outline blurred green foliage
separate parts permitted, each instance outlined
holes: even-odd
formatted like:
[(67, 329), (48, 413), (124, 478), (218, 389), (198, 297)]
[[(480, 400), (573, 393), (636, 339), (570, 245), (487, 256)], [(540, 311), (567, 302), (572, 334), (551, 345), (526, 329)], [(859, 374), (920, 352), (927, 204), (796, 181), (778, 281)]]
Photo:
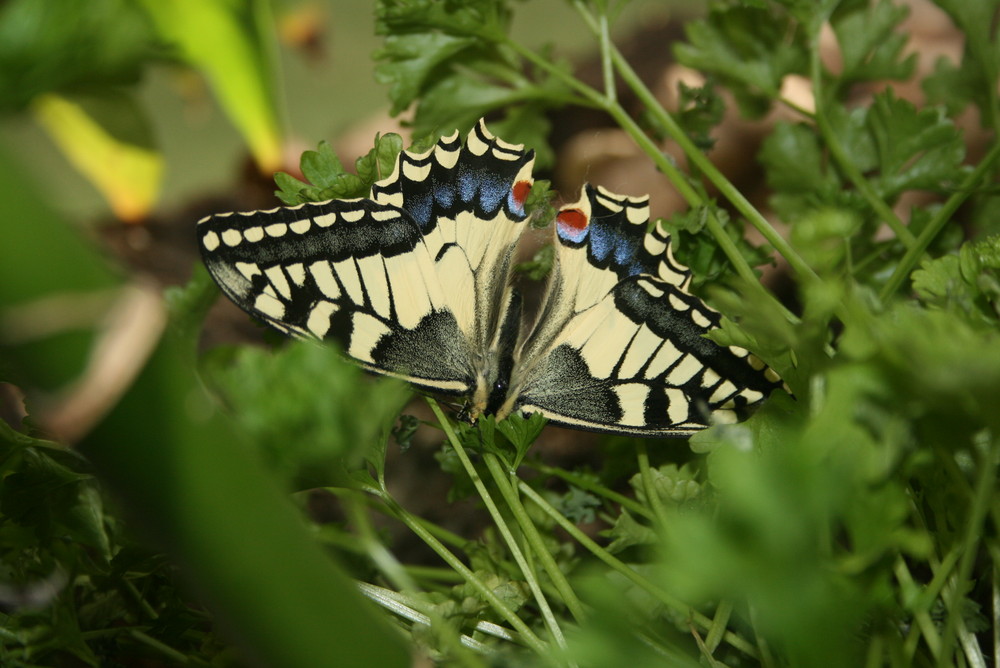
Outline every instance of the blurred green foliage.
[[(0, 6), (0, 113), (5, 115), (32, 110), (63, 152), (100, 191), (120, 219), (132, 222), (146, 218), (155, 203), (161, 179), (159, 155), (147, 111), (137, 104), (134, 88), (150, 65), (170, 63), (189, 66), (206, 77), (223, 109), (242, 135), (262, 172), (282, 166), (283, 129), (279, 123), (274, 20), (268, 0), (249, 0), (235, 3), (224, 0), (149, 2), (142, 0), (104, 0), (68, 4), (55, 0), (13, 0)], [(136, 153), (148, 154), (140, 164), (123, 162)]]
[[(710, 76), (704, 89), (687, 90), (678, 120), (690, 135), (689, 160), (711, 147), (725, 89), (747, 115), (760, 117), (777, 104), (796, 110), (798, 121), (776, 123), (757, 155), (771, 191), (770, 212), (788, 227), (787, 242), (713, 170), (703, 167), (674, 178), (693, 206), (669, 220), (676, 256), (693, 268), (696, 286), (726, 317), (713, 340), (748, 347), (780, 371), (796, 396), (778, 392), (747, 422), (710, 427), (683, 444), (579, 436), (586, 463), (556, 467), (534, 445), (550, 441), (538, 417), (453, 426), (439, 412), (430, 426), (446, 434), (435, 460), (451, 486), (447, 501), (474, 500), (491, 519), (466, 536), (408, 510), (395, 495), (392, 474), (420, 455), (414, 418), (395, 431), (401, 449), (387, 463), (393, 422), (409, 391), (394, 382), (367, 382), (328, 348), (305, 344), (225, 347), (197, 355), (197, 334), (216, 293), (203, 272), (170, 295), (167, 331), (152, 338), (153, 353), (75, 450), (42, 431), (45, 419), (83, 376), (108, 326), (102, 319), (125, 281), (44, 205), (11, 158), (0, 153), (0, 212), (9, 242), (0, 247), (1, 378), (31, 391), (28, 418), (0, 424), (0, 658), (3, 665), (403, 665), (405, 636), (416, 656), (458, 665), (987, 666), (994, 653), (998, 619), (996, 470), (1000, 453), (1000, 247), (997, 240), (998, 10), (992, 0), (937, 1), (966, 38), (961, 62), (942, 62), (923, 83), (931, 104), (920, 108), (886, 88), (862, 106), (849, 99), (859, 84), (911, 77), (901, 7), (887, 0), (713, 2), (705, 18), (689, 22), (676, 58)], [(386, 40), (374, 59), (395, 113), (412, 109), (415, 132), (426, 138), (494, 113), (493, 132), (546, 153), (547, 109), (575, 103), (607, 111), (665, 173), (662, 152), (648, 137), (686, 139), (606, 37), (613, 13), (607, 3), (573, 2), (610, 75), (603, 91), (587, 87), (557, 57), (528, 49), (509, 31), (516, 6), (501, 0), (384, 1), (377, 4), (376, 29)], [(267, 3), (145, 3), (105, 0), (57, 14), (54, 2), (11, 1), (0, 6), (0, 110), (17, 114), (44, 92), (81, 100), (129, 85), (152, 60), (182, 58), (213, 77), (239, 71), (216, 91), (232, 103), (245, 93), (262, 127), (278, 127), (272, 112), (274, 66)], [(304, 181), (279, 173), (279, 196), (287, 203), (363, 195), (391, 170), (404, 142), (388, 133), (348, 171), (326, 143), (302, 156)], [(795, 270), (789, 281), (794, 311), (747, 278), (776, 251), (743, 235), (755, 226)], [(971, 105), (978, 111), (985, 138), (967, 165), (966, 138), (953, 119)], [(141, 143), (141, 127), (87, 103), (80, 107), (126, 141)], [(380, 585), (366, 592), (392, 613), (374, 616), (325, 552), (338, 556), (351, 576)], [(809, 78), (816, 108), (806, 111), (781, 97), (789, 73)], [(612, 73), (644, 103), (639, 126), (613, 96)], [(829, 26), (843, 58), (839, 70), (825, 68), (817, 47), (822, 27)], [(397, 535), (401, 526), (436, 557), (416, 556)], [(546, 183), (532, 194), (539, 216), (552, 215)], [(552, 263), (543, 251), (523, 271), (537, 280)], [(231, 37), (212, 53), (201, 30)], [(914, 192), (933, 195), (907, 209), (897, 206)]]

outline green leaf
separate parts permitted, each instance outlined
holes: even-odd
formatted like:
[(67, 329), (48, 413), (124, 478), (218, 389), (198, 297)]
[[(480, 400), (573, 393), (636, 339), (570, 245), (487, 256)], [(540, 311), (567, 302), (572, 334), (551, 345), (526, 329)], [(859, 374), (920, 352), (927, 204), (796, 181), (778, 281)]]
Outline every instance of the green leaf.
[(525, 450), (532, 445), (547, 424), (547, 420), (541, 413), (533, 413), (525, 418), (519, 413), (514, 413), (496, 424), (497, 429), (519, 450)]
[(549, 500), (558, 510), (561, 514), (574, 523), (587, 523), (594, 522), (596, 518), (595, 509), (600, 508), (601, 502), (598, 497), (575, 486), (570, 486), (569, 490), (564, 494), (556, 496), (551, 494)]
[(325, 141), (320, 143), (317, 151), (304, 151), (300, 161), (300, 168), (303, 174), (311, 183), (301, 181), (283, 172), (277, 172), (274, 177), (279, 189), (274, 194), (286, 204), (296, 205), (308, 202), (320, 202), (332, 199), (346, 199), (369, 196), (372, 184), (391, 174), (402, 148), (402, 138), (396, 133), (376, 134), (373, 148), (364, 156), (359, 157), (355, 162), (357, 174), (352, 174), (345, 171), (340, 160)]
[(793, 220), (806, 211), (834, 204), (838, 200), (842, 185), (834, 173), (825, 167), (826, 161), (819, 137), (809, 125), (779, 122), (765, 139), (758, 157), (765, 168), (767, 182), (774, 192), (770, 201), (775, 210), (786, 220)]
[(1000, 415), (996, 410), (995, 397), (1000, 396), (1000, 334), (997, 329), (967, 322), (950, 311), (921, 309), (912, 304), (900, 304), (888, 312), (877, 316), (859, 317), (843, 333), (841, 348), (850, 359), (865, 362), (878, 372), (892, 390), (895, 405), (926, 428), (931, 429), (948, 443), (958, 445), (974, 431), (985, 427), (1000, 428)]
[(509, 10), (506, 3), (494, 0), (458, 0), (446, 3), (423, 0), (412, 2), (384, 0), (377, 6), (378, 33), (386, 35), (385, 46), (376, 53), (378, 80), (391, 85), (392, 114), (415, 105), (413, 128), (415, 136), (437, 134), (455, 129), (465, 132), (490, 111), (504, 110), (504, 117), (493, 124), (494, 131), (509, 141), (527, 144), (537, 150), (537, 163), (542, 166), (551, 165), (552, 156), (547, 148), (548, 122), (544, 115), (545, 110), (577, 99), (560, 78), (544, 70), (526, 68), (520, 57), (506, 44)]
[(916, 53), (902, 58), (908, 35), (897, 28), (910, 12), (905, 6), (897, 6), (889, 0), (880, 0), (872, 5), (861, 3), (847, 11), (838, 12), (830, 20), (841, 50), (842, 68), (836, 83), (845, 94), (851, 85), (859, 82), (893, 80), (903, 80), (911, 77), (916, 61)]
[[(509, 142), (522, 145), (535, 152), (535, 168), (543, 170), (554, 164), (555, 155), (549, 145), (549, 137), (553, 128), (546, 114), (547, 103), (543, 102), (530, 102), (526, 104), (516, 105), (506, 108), (506, 114), (501, 118), (490, 122), (491, 132)], [(555, 218), (555, 210), (545, 200), (546, 190), (551, 182), (542, 180), (539, 187), (539, 181), (534, 182), (525, 205), (525, 211), (534, 218), (546, 222)]]
[(445, 3), (434, 0), (380, 0), (376, 6), (376, 33), (388, 35), (440, 31), (446, 34), (482, 38), (493, 42), (501, 39), (506, 32), (511, 16), (506, 2), (499, 0), (455, 0)]
[(420, 419), (412, 415), (405, 414), (400, 416), (398, 421), (391, 431), (392, 437), (401, 450), (405, 452), (412, 446), (412, 442), (415, 435), (421, 424)]
[(839, 209), (825, 208), (815, 210), (802, 214), (791, 228), (791, 240), (794, 247), (801, 250), (802, 257), (821, 276), (846, 271), (846, 265), (850, 257), (850, 244), (853, 237), (858, 234), (862, 222), (853, 211)]
[(687, 42), (675, 45), (674, 53), (680, 63), (714, 76), (734, 93), (744, 114), (750, 116), (758, 116), (765, 112), (779, 93), (783, 78), (792, 73), (805, 74), (808, 61), (804, 35), (800, 26), (786, 14), (777, 10), (746, 6), (730, 5), (726, 7), (714, 6), (706, 19), (688, 22), (685, 27)]
[(698, 87), (689, 86), (682, 81), (678, 81), (678, 85), (680, 101), (677, 121), (699, 148), (708, 152), (714, 145), (716, 140), (710, 135), (711, 131), (723, 121), (725, 110), (725, 104), (722, 98), (718, 93), (714, 82)]
[(525, 275), (532, 281), (541, 281), (547, 276), (551, 270), (555, 256), (555, 250), (553, 244), (547, 244), (543, 246), (533, 255), (531, 260), (515, 265), (515, 271)]
[(1000, 77), (1000, 42), (997, 38), (1000, 25), (997, 20), (998, 8), (993, 0), (935, 0), (935, 4), (945, 11), (964, 35), (965, 47), (961, 63), (957, 68), (942, 59), (938, 61), (934, 76), (926, 80), (924, 86), (931, 101), (947, 103), (954, 114), (970, 102), (978, 105), (982, 127), (992, 127), (997, 121), (997, 84)]
[(993, 236), (988, 238), (963, 244), (957, 255), (949, 255), (936, 259), (926, 259), (912, 277), (914, 290), (926, 304), (954, 312), (962, 316), (971, 323), (979, 323), (995, 325), (1000, 317), (1000, 236)]
[(458, 129), (465, 131), (488, 110), (500, 106), (498, 100), (512, 95), (509, 86), (512, 81), (523, 78), (515, 61), (508, 60), (498, 43), (505, 38), (509, 16), (505, 3), (492, 0), (463, 0), (445, 4), (428, 0), (409, 2), (382, 0), (376, 7), (376, 32), (386, 35), (385, 46), (375, 53), (377, 81), (390, 84), (391, 113), (397, 114), (419, 100), (414, 121), (415, 135)]
[(108, 93), (123, 86), (137, 83), (145, 66), (158, 56), (159, 47), (152, 25), (145, 14), (135, 3), (122, 0), (96, 0), (82, 4), (67, 4), (59, 0), (11, 0), (0, 5), (0, 112), (22, 111), (38, 96), (45, 93)]
[(375, 69), (375, 78), (379, 83), (390, 84), (389, 97), (392, 103), (389, 113), (396, 115), (408, 108), (420, 95), (428, 80), (437, 74), (434, 69), (464, 51), (473, 49), (479, 42), (471, 37), (461, 37), (440, 33), (417, 33), (419, 34), (391, 35), (386, 37), (383, 48), (375, 53), (374, 58), (379, 62)]
[(735, 275), (735, 270), (724, 252), (711, 236), (703, 231), (709, 210), (722, 222), (724, 231), (732, 240), (740, 253), (752, 267), (771, 262), (769, 251), (764, 246), (754, 247), (743, 237), (741, 222), (731, 220), (727, 212), (712, 203), (697, 207), (658, 221), (670, 234), (672, 251), (675, 257), (692, 271), (692, 284), (698, 286), (707, 283), (723, 281), (727, 277)]
[(533, 413), (526, 418), (518, 413), (514, 413), (496, 424), (496, 429), (511, 443), (515, 451), (513, 460), (510, 464), (510, 470), (516, 471), (527, 452), (541, 433), (547, 423), (547, 419), (541, 413)]
[(385, 135), (376, 135), (374, 146), (366, 155), (356, 160), (356, 170), (362, 185), (367, 192), (374, 183), (391, 175), (403, 146), (402, 138), (397, 133), (389, 133)]
[(657, 533), (649, 527), (637, 521), (623, 508), (612, 528), (602, 533), (613, 540), (606, 548), (611, 554), (615, 554), (635, 545), (652, 545), (658, 542)]
[(0, 459), (3, 463), (3, 484), (0, 488), (0, 517), (7, 521), (31, 528), (40, 544), (47, 546), (68, 537), (94, 550), (95, 555), (107, 563), (112, 557), (109, 537), (105, 529), (102, 502), (86, 463), (77, 453), (19, 434), (0, 420)]
[[(178, 360), (183, 355), (167, 338), (114, 409), (81, 444), (81, 449), (133, 514), (133, 524), (164, 547), (204, 605), (234, 633), (244, 652), (269, 665), (313, 667), (325, 663), (333, 648), (351, 648), (337, 653), (340, 665), (403, 665), (409, 660), (400, 640), (359, 597), (355, 587), (305, 531), (302, 520), (258, 459), (212, 411), (210, 399), (200, 389), (196, 378)], [(276, 392), (271, 398), (285, 404)], [(291, 443), (297, 436), (285, 433)]]
[(284, 203), (292, 206), (311, 201), (321, 201), (318, 197), (314, 199), (311, 194), (317, 191), (318, 189), (284, 172), (279, 171), (274, 174), (275, 182), (279, 189), (275, 191), (275, 195)]
[(303, 174), (309, 182), (320, 188), (328, 188), (336, 185), (340, 177), (345, 174), (342, 164), (327, 142), (321, 141), (317, 151), (306, 150), (300, 158), (300, 167)]
[(462, 70), (443, 75), (432, 82), (421, 94), (421, 99), (414, 118), (414, 132), (425, 133), (435, 130), (457, 128), (462, 132), (466, 131), (488, 112), (520, 101), (522, 97), (508, 87), (470, 70)]
[(921, 86), (927, 97), (927, 102), (944, 106), (949, 116), (955, 117), (971, 104), (975, 104), (980, 112), (980, 123), (984, 128), (988, 122), (987, 112), (990, 102), (988, 89), (983, 86), (983, 74), (970, 58), (966, 57), (958, 67), (943, 55), (937, 59), (933, 74), (921, 80)]
[(909, 101), (898, 99), (890, 89), (876, 96), (867, 115), (866, 124), (874, 144), (880, 170), (880, 178), (874, 182), (884, 198), (890, 199), (907, 190), (941, 190), (960, 179), (962, 173), (959, 169), (965, 154), (965, 146), (960, 133), (940, 108), (927, 108), (919, 110)]
[[(837, 105), (830, 105), (828, 115), (834, 135), (859, 172), (866, 175), (880, 197), (892, 202), (902, 193), (911, 190), (945, 191), (955, 186), (965, 172), (961, 166), (965, 153), (961, 134), (939, 108), (917, 109), (912, 103), (897, 98), (890, 89), (876, 95), (870, 107), (849, 110)], [(829, 208), (853, 210), (870, 218), (867, 205), (856, 192), (843, 189), (843, 181), (829, 165), (827, 151), (814, 131), (807, 126), (779, 123), (764, 143), (760, 157), (767, 171), (768, 184), (775, 190), (771, 203), (787, 220), (794, 220), (812, 209)]]
[[(702, 486), (697, 477), (697, 472), (691, 463), (679, 467), (675, 464), (671, 463), (650, 470), (653, 492), (658, 497), (658, 502), (672, 506), (686, 504), (699, 499), (703, 492)], [(638, 501), (647, 506), (651, 505), (651, 501), (647, 498), (646, 487), (642, 473), (636, 473), (629, 481), (630, 486), (634, 489)]]
[(526, 199), (524, 207), (526, 212), (529, 216), (533, 227), (543, 228), (547, 226), (555, 219), (556, 209), (553, 205), (553, 200), (556, 196), (551, 187), (551, 181), (543, 179), (536, 179), (532, 184), (531, 191)]
[(275, 469), (297, 489), (332, 485), (342, 470), (356, 467), (370, 445), (381, 441), (380, 435), (387, 431), (409, 394), (405, 385), (384, 379), (366, 379), (361, 369), (341, 359), (334, 347), (309, 343), (296, 343), (275, 351), (246, 347), (225, 355), (217, 354), (208, 360), (207, 372), (220, 389), (235, 419)]

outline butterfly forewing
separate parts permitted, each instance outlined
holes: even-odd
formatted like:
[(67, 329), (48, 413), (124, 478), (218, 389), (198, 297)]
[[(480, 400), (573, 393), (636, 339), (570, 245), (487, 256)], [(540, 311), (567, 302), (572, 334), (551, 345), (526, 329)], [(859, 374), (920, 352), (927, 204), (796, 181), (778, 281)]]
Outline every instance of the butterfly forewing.
[(338, 339), (347, 354), (367, 368), (382, 371), (440, 391), (466, 394), (470, 384), (468, 345), (447, 305), (432, 257), (417, 226), (404, 210), (366, 200), (335, 201), (267, 211), (211, 216), (198, 225), (203, 256), (208, 269), (225, 293), (240, 307), (285, 332), (301, 338)]
[(206, 266), (226, 294), (240, 307), (288, 334), (302, 338), (337, 339), (348, 355), (370, 370), (402, 378), (429, 389), (462, 395), (472, 395), (479, 383), (482, 350), (489, 349), (511, 303), (507, 271), (524, 216), (523, 201), (530, 186), (532, 154), (491, 136), (481, 122), (463, 146), (456, 135), (442, 139), (432, 150), (422, 154), (402, 152), (391, 175), (373, 186), (371, 199), (340, 200), (265, 211), (210, 216), (199, 223), (200, 246)]

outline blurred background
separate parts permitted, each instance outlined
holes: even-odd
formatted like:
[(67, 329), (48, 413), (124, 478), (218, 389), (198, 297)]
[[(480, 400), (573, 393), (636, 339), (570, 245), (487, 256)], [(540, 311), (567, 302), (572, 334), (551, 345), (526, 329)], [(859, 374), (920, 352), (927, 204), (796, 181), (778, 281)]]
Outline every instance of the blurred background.
[[(94, 221), (111, 217), (137, 222), (209, 193), (226, 192), (251, 156), (264, 177), (277, 169), (294, 169), (303, 150), (358, 132), (358, 151), (367, 151), (375, 131), (388, 131), (386, 87), (376, 82), (372, 57), (382, 42), (374, 33), (374, 8), (360, 3), (282, 0), (271, 2), (144, 2), (140, 0), (95, 0), (79, 6), (54, 0), (11, 0), (0, 5), (0, 72), (3, 118), (0, 127), (0, 144), (42, 186), (53, 207), (75, 221)], [(551, 42), (565, 56), (581, 58), (594, 47), (569, 4), (560, 0), (535, 0), (518, 5), (511, 32), (532, 49)], [(644, 0), (630, 3), (614, 28), (622, 36), (637, 26), (664, 21), (671, 3)], [(87, 129), (127, 141), (116, 149), (127, 154), (136, 145), (149, 153), (133, 157), (126, 174), (112, 166), (129, 158), (119, 155), (96, 161), (98, 140)], [(357, 156), (346, 152), (341, 159), (350, 163)]]

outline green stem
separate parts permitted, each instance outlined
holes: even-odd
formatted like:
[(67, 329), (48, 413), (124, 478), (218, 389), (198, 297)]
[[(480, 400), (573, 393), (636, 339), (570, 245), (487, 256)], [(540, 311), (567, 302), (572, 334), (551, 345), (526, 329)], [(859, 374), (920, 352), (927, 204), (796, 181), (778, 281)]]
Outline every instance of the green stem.
[[(660, 104), (653, 92), (649, 90), (619, 51), (615, 49), (611, 54), (615, 69), (670, 138), (674, 140), (687, 157), (731, 205), (787, 260), (789, 265), (804, 279), (819, 280), (818, 276), (806, 262), (736, 187), (717, 168), (703, 151), (694, 144), (674, 118)], [(704, 203), (687, 181), (684, 186), (670, 179), (691, 206), (698, 206)], [(654, 150), (662, 156), (662, 151), (654, 144)]]
[(647, 504), (651, 509), (661, 529), (667, 526), (667, 513), (656, 491), (653, 476), (649, 462), (645, 441), (640, 441), (637, 446), (637, 457), (639, 466), (640, 476)]
[(541, 640), (509, 606), (497, 597), (493, 590), (482, 581), (464, 563), (439, 541), (413, 516), (389, 497), (382, 500), (392, 509), (393, 513), (402, 523), (428, 546), (483, 597), (498, 615), (504, 619), (518, 632), (520, 639), (540, 656), (554, 665), (558, 665), (552, 657), (550, 647)]
[[(744, 218), (749, 221), (803, 279), (820, 280), (812, 269), (742, 194), (715, 166), (687, 135), (671, 115), (667, 112), (613, 44), (602, 44), (602, 51), (605, 47), (617, 72), (671, 139), (676, 142), (690, 162), (695, 165)], [(707, 202), (657, 144), (651, 140), (615, 100), (604, 100), (608, 112), (665, 174), (691, 207), (707, 206)], [(741, 278), (778, 305), (787, 318), (794, 323), (799, 320), (759, 284), (759, 279), (738, 251), (735, 244), (724, 231), (720, 222), (711, 210), (706, 207), (708, 213), (706, 226)], [(590, 28), (601, 39), (602, 24), (592, 16), (580, 0), (573, 0), (573, 6)]]
[(141, 630), (137, 629), (132, 629), (128, 632), (135, 640), (157, 651), (174, 663), (184, 665), (188, 665), (192, 663), (196, 665), (209, 665), (208, 663), (193, 657), (191, 657), (150, 636)]
[[(688, 181), (685, 175), (617, 102), (609, 99), (532, 51), (513, 41), (507, 41), (507, 45), (532, 64), (558, 78), (596, 106), (605, 110), (667, 177), (689, 205), (693, 207), (705, 207), (707, 221), (706, 226), (738, 274), (745, 283), (774, 303), (790, 321), (797, 322), (797, 318), (760, 284), (758, 277), (740, 253), (705, 200)], [(816, 274), (792, 248), (684, 134), (680, 128), (658, 104), (646, 88), (649, 99), (657, 108), (649, 108), (661, 121), (678, 143), (688, 155), (720, 190), (788, 261), (790, 265), (806, 277), (819, 280)], [(645, 87), (614, 47), (609, 45), (612, 62), (633, 89), (637, 86)]]
[(649, 509), (632, 499), (610, 489), (581, 475), (559, 468), (536, 462), (529, 465), (542, 474), (560, 478), (574, 486), (598, 495), (625, 508), (634, 514), (643, 516), (647, 519), (652, 519), (652, 515)]
[(536, 575), (525, 558), (507, 523), (468, 456), (447, 418), (435, 400), (428, 398), (427, 402), (431, 408), (492, 518), (494, 523), (508, 547), (539, 607), (539, 611), (555, 642), (562, 648), (566, 647), (565, 638), (537, 579)]
[[(1000, 665), (1000, 569), (998, 569), (998, 563), (1000, 563), (1000, 557), (995, 549), (991, 549), (992, 556), (991, 581), (991, 609), (992, 633), (993, 665), (996, 666)], [(994, 517), (994, 525), (997, 521)]]
[[(923, 599), (919, 592), (919, 588), (914, 581), (904, 560), (899, 557), (894, 567), (894, 573), (899, 584), (903, 599), (913, 597), (914, 601), (910, 609), (916, 622), (911, 628), (904, 640), (903, 652), (908, 664), (913, 662), (920, 637), (923, 636), (932, 656), (937, 657), (940, 651), (940, 637), (929, 614), (929, 603), (923, 606), (918, 599)], [(902, 600), (903, 605), (906, 606), (906, 601)], [(930, 603), (935, 599), (931, 598)]]
[(613, 55), (616, 68), (623, 79), (636, 94), (655, 120), (661, 125), (669, 137), (675, 141), (688, 159), (719, 191), (722, 196), (781, 254), (801, 278), (808, 280), (819, 280), (818, 276), (808, 264), (746, 198), (718, 169), (698, 147), (694, 144), (675, 120), (658, 102), (652, 92), (648, 89), (621, 54), (616, 50)]
[(930, 244), (950, 220), (954, 213), (974, 191), (977, 185), (985, 178), (1000, 156), (1000, 141), (997, 141), (976, 167), (961, 183), (953, 194), (945, 202), (919, 234), (914, 245), (909, 248), (880, 292), (880, 297), (883, 302), (889, 299), (902, 285), (912, 272)]
[(484, 453), (483, 458), (496, 485), (519, 525), (525, 538), (544, 568), (558, 593), (576, 621), (582, 621), (585, 616), (583, 606), (547, 548), (535, 525), (525, 510), (511, 479), (495, 455), (491, 453)]
[(970, 577), (979, 546), (982, 526), (991, 501), (996, 480), (997, 460), (997, 441), (993, 439), (980, 455), (982, 460), (979, 467), (979, 474), (975, 487), (962, 545), (962, 552), (949, 596), (945, 597), (948, 614), (942, 636), (941, 652), (937, 657), (937, 666), (951, 665), (951, 649), (956, 635), (957, 623), (961, 615), (961, 600), (970, 585)]
[(610, 37), (609, 24), (606, 13), (602, 13), (598, 23), (598, 31), (605, 99), (610, 103), (617, 103), (617, 94), (615, 85), (613, 65), (611, 58), (612, 43)]
[[(527, 497), (560, 526), (565, 531), (598, 559), (668, 607), (687, 615), (704, 630), (712, 629), (713, 621), (676, 598), (616, 558), (585, 534), (522, 480), (518, 485), (521, 493)], [(758, 657), (755, 648), (743, 638), (735, 633), (728, 631), (723, 635), (730, 645), (750, 657)]]
[(396, 589), (403, 591), (419, 591), (419, 587), (404, 567), (377, 537), (367, 512), (366, 504), (357, 498), (360, 495), (353, 495), (345, 505), (346, 512), (356, 531), (356, 536), (359, 540), (363, 552)]
[(425, 566), (407, 565), (403, 567), (411, 577), (430, 582), (437, 582), (450, 585), (461, 581), (461, 578), (453, 571), (449, 568), (432, 566)]
[[(428, 532), (444, 543), (463, 551), (467, 548), (470, 541), (424, 518), (416, 518)], [(364, 491), (369, 495), (362, 497), (370, 508), (394, 518), (399, 519), (395, 512), (398, 506), (389, 504), (385, 500), (388, 496), (385, 490), (371, 487), (366, 487)], [(358, 490), (335, 487), (327, 487), (323, 490), (343, 499), (356, 497)]]
[(850, 158), (833, 130), (826, 113), (823, 86), (823, 74), (820, 54), (818, 30), (813, 38), (810, 50), (810, 74), (816, 110), (815, 119), (817, 127), (837, 166), (869, 204), (879, 218), (889, 225), (899, 240), (909, 249), (915, 245), (916, 240), (912, 233), (878, 194)]
[(723, 638), (729, 622), (734, 606), (732, 601), (726, 600), (720, 602), (716, 609), (716, 613), (712, 620), (712, 626), (709, 630), (704, 640), (704, 645), (710, 654), (714, 652)]

